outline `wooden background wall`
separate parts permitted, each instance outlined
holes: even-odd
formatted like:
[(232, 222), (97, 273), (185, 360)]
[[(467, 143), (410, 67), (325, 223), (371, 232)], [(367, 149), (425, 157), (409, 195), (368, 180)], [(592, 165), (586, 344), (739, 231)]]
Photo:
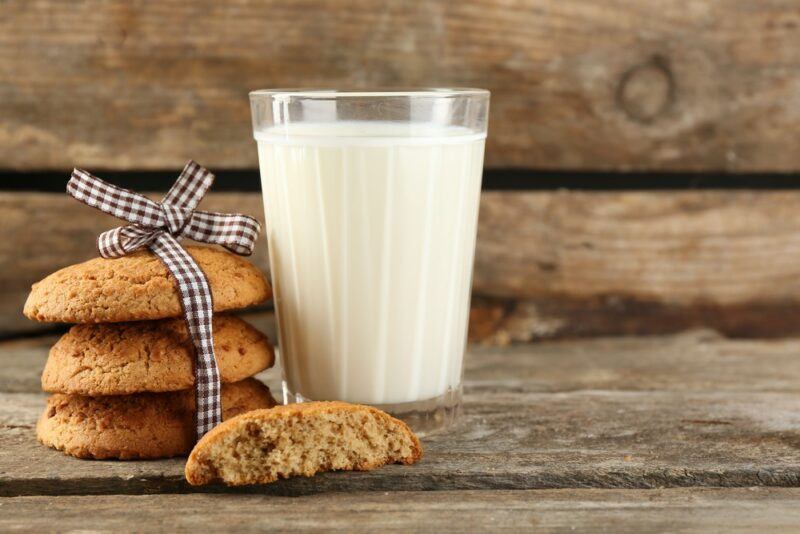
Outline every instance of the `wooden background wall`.
[[(73, 165), (105, 172), (134, 187), (168, 182), (190, 157), (219, 172), (218, 186), (229, 191), (210, 195), (207, 208), (236, 207), (261, 216), (254, 143), (251, 138), (247, 92), (254, 88), (296, 86), (458, 85), (486, 87), (493, 92), (485, 183), (490, 187), (482, 201), (474, 286), (473, 339), (502, 343), (560, 336), (664, 332), (705, 324), (733, 336), (780, 336), (800, 331), (800, 193), (800, 5), (794, 0), (609, 0), (323, 1), (134, 2), (6, 0), (0, 4), (0, 226), (0, 336), (13, 336), (39, 327), (24, 321), (19, 312), (30, 283), (58, 267), (93, 255), (94, 235), (115, 223), (58, 193)], [(256, 259), (265, 266), (264, 242)]]

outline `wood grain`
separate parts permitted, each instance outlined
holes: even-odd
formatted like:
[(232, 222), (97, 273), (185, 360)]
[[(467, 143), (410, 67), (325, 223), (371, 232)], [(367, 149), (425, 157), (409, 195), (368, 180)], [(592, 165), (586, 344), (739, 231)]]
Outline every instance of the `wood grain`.
[(401, 492), (309, 495), (301, 498), (257, 495), (140, 495), (5, 498), (0, 503), (0, 529), (7, 531), (26, 530), (48, 530), (57, 524), (60, 529), (72, 531), (117, 532), (129, 530), (132, 526), (145, 531), (162, 530), (167, 523), (171, 532), (194, 532), (212, 527), (221, 527), (238, 532), (304, 532), (308, 531), (365, 532), (442, 532), (507, 531), (567, 532), (599, 529), (621, 533), (660, 532), (750, 532), (754, 531), (795, 532), (800, 515), (796, 505), (800, 490), (792, 488), (755, 488), (739, 489), (693, 488), (689, 489), (624, 490), (570, 489), (566, 490)]
[(345, 11), (333, 0), (202, 2), (169, 0), (153, 3), (103, 2), (96, 0), (73, 2), (10, 0), (0, 4), (0, 167), (19, 169), (68, 169), (75, 165), (119, 169), (178, 169), (190, 156), (216, 168), (253, 168), (257, 157), (250, 131), (247, 91), (264, 87), (319, 86), (454, 85), (487, 87), (493, 92), (487, 165), (547, 169), (795, 171), (800, 167), (798, 116), (800, 75), (800, 14), (794, 0), (670, 0), (656, 3), (620, 0), (599, 5), (591, 0), (518, 0), (499, 3), (489, 0), (387, 2), (352, 1)]
[(598, 192), (563, 191), (530, 193), (485, 193), (481, 207), (474, 282), (478, 295), (513, 298), (549, 296), (586, 297), (617, 295), (676, 304), (708, 303), (729, 304), (794, 301), (800, 293), (797, 261), (800, 247), (800, 192), (791, 191), (718, 191)]
[[(715, 486), (794, 486), (800, 484), (800, 368), (796, 358), (798, 342), (726, 341), (702, 332), (670, 337), (553, 343), (522, 350), (492, 349), (471, 353), (467, 360), (464, 419), (453, 430), (424, 439), (426, 455), (422, 463), (408, 467), (394, 466), (367, 473), (332, 473), (310, 479), (294, 479), (246, 491), (283, 495), (362, 491), (578, 488), (641, 488)], [(144, 493), (187, 491), (180, 460), (153, 462), (85, 462), (36, 445), (32, 427), (43, 406), (44, 395), (31, 393), (0, 393), (0, 495)], [(225, 491), (212, 486), (204, 491)], [(38, 365), (28, 371), (35, 376)]]
[[(583, 192), (574, 191), (486, 192), (482, 197), (474, 277), (473, 339), (501, 343), (545, 338), (610, 334), (646, 334), (671, 332), (704, 325), (734, 336), (781, 336), (800, 332), (800, 324), (792, 320), (800, 298), (800, 191), (731, 191)], [(23, 318), (20, 311), (32, 282), (61, 267), (96, 255), (94, 244), (97, 234), (119, 223), (112, 218), (85, 207), (63, 195), (38, 193), (0, 193), (0, 209), (6, 240), (0, 241), (0, 334), (8, 335), (43, 328)], [(262, 201), (257, 193), (211, 193), (203, 204), (206, 209), (247, 212), (263, 219)], [(266, 242), (262, 237), (253, 259), (261, 269), (268, 269)]]

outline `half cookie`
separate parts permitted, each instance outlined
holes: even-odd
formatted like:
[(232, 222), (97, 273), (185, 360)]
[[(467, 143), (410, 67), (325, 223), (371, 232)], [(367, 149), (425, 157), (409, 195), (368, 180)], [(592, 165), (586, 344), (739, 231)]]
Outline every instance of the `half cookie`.
[[(93, 323), (151, 320), (182, 316), (182, 310), (177, 289), (172, 276), (162, 262), (151, 251), (141, 250), (126, 256), (114, 259), (97, 258), (61, 269), (33, 285), (23, 311), (29, 319), (46, 322)], [(243, 308), (264, 302), (271, 297), (271, 288), (262, 273), (254, 266), (239, 256), (218, 248), (189, 246), (185, 248), (207, 276), (212, 291), (214, 311), (220, 311)]]
[(309, 402), (250, 412), (219, 425), (200, 440), (190, 454), (185, 471), (188, 482), (194, 486), (219, 481), (232, 485), (260, 484), (299, 475), (310, 476), (322, 471), (343, 470), (369, 470), (390, 463), (412, 464), (422, 457), (422, 449), (419, 441), (406, 424), (375, 408), (339, 402)]
[[(194, 385), (194, 350), (183, 318), (170, 320), (74, 326), (52, 348), (42, 376), (42, 389), (49, 392), (96, 396), (103, 395), (120, 395), (145, 392), (164, 392), (191, 389)], [(267, 337), (242, 320), (232, 316), (216, 315), (213, 320), (214, 346), (222, 382), (238, 382), (271, 366), (275, 358)]]
[[(170, 393), (155, 393), (120, 396), (91, 397), (57, 394), (48, 399), (47, 406), (37, 425), (37, 437), (41, 443), (76, 457), (102, 459), (116, 458), (125, 460), (169, 457), (188, 454), (195, 441), (195, 402), (193, 389)], [(252, 410), (274, 406), (275, 402), (266, 386), (251, 378), (236, 383), (222, 385), (223, 418), (228, 419)]]

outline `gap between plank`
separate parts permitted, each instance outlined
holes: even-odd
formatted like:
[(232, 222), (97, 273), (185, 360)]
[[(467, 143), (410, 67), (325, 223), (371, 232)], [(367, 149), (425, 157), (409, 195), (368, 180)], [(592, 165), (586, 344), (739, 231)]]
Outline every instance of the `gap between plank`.
[[(795, 173), (743, 173), (737, 174), (682, 172), (621, 172), (551, 171), (531, 169), (485, 169), (483, 177), (483, 190), (536, 191), (567, 189), (594, 191), (641, 191), (698, 189), (703, 190), (726, 189), (786, 190), (800, 189), (800, 175)], [(0, 191), (63, 192), (71, 170), (65, 169), (60, 171), (0, 171)], [(166, 191), (174, 181), (179, 169), (135, 171), (125, 171), (91, 168), (91, 172), (104, 179), (123, 187), (139, 190)], [(261, 188), (258, 169), (211, 169), (217, 176), (213, 191), (218, 192), (260, 192)]]

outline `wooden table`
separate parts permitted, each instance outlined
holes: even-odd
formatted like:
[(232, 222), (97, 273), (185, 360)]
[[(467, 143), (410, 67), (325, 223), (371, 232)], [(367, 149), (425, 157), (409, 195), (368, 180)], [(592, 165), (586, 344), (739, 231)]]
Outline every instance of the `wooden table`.
[[(136, 462), (77, 461), (37, 444), (33, 428), (44, 403), (38, 380), (52, 336), (2, 342), (0, 395), (0, 530), (83, 529), (102, 531), (145, 529), (190, 530), (205, 526), (244, 530), (297, 530), (316, 528), (370, 531), (376, 529), (459, 531), (487, 528), (566, 530), (589, 527), (618, 531), (764, 528), (769, 526), (795, 530), (800, 515), (800, 383), (800, 339), (747, 341), (726, 339), (705, 329), (672, 336), (551, 342), (504, 348), (473, 347), (466, 360), (465, 417), (454, 430), (425, 439), (425, 459), (413, 467), (392, 466), (368, 473), (332, 473), (232, 491), (223, 487), (191, 488), (183, 481), (183, 460)], [(274, 370), (264, 378), (274, 384)]]

